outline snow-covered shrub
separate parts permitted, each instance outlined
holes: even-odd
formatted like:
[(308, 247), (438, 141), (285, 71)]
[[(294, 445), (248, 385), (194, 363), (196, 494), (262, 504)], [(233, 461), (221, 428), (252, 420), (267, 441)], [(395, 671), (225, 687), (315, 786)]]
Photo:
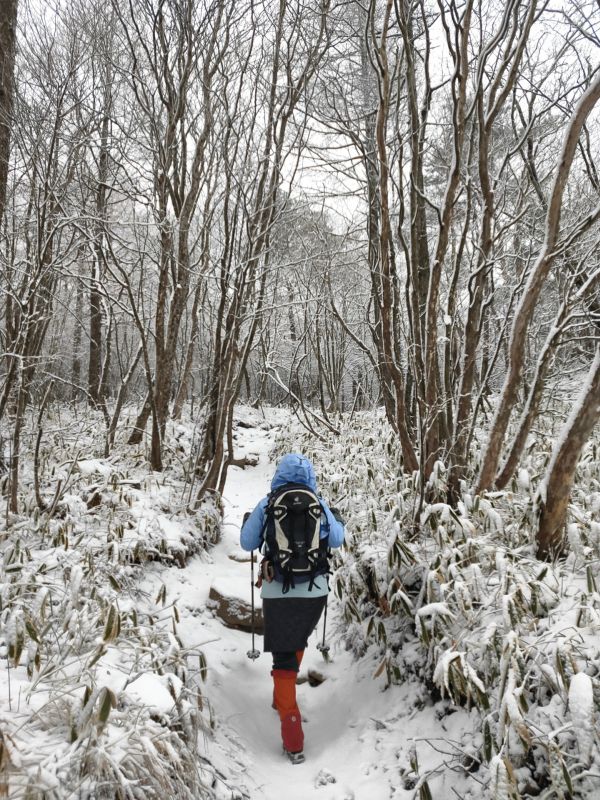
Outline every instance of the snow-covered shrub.
[[(71, 441), (62, 429), (46, 438), (43, 473), (47, 510), (35, 509), (27, 467), (21, 485), (25, 514), (0, 531), (0, 656), (7, 685), (1, 696), (0, 717), (5, 775), (10, 797), (37, 800), (124, 798), (216, 798), (215, 784), (222, 782), (201, 752), (203, 737), (211, 726), (210, 711), (200, 686), (207, 667), (200, 649), (186, 649), (178, 635), (179, 612), (163, 584), (157, 587), (152, 561), (181, 567), (191, 554), (202, 551), (219, 537), (221, 511), (212, 499), (198, 509), (189, 510), (185, 501), (186, 477), (181, 459), (171, 459), (162, 475), (150, 474), (136, 454), (122, 450), (111, 459), (96, 457), (93, 430), (81, 430)], [(59, 480), (64, 488), (54, 508), (52, 501)], [(171, 448), (176, 434), (183, 439), (181, 431), (169, 430)]]
[(445, 502), (446, 473), (439, 461), (424, 492), (420, 492), (417, 476), (403, 474), (399, 445), (379, 412), (357, 414), (336, 421), (340, 435), (322, 432), (323, 443), (296, 427), (288, 429), (277, 444), (277, 451), (300, 450), (314, 461), (322, 492), (347, 520), (348, 543), (337, 560), (333, 584), (346, 624), (339, 634), (356, 655), (377, 659), (376, 677), (385, 673), (388, 682), (420, 679), (433, 694), (466, 709), (476, 709), (480, 719), (478, 743), (480, 763), (487, 763), (487, 780), (493, 798), (520, 798), (544, 793), (544, 798), (590, 797), (600, 789), (600, 746), (595, 709), (600, 698), (600, 595), (597, 590), (600, 548), (600, 486), (593, 441), (588, 445), (572, 499), (569, 556), (564, 563), (544, 564), (534, 559), (535, 509), (533, 500), (548, 452), (530, 447), (510, 490), (475, 496), (465, 491), (455, 507)]

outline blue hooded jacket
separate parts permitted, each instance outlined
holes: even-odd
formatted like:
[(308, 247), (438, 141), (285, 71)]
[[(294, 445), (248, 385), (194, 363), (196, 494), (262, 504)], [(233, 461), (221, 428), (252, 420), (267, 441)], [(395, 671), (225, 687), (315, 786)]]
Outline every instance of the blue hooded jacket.
[[(271, 490), (273, 491), (289, 483), (298, 483), (306, 486), (316, 493), (317, 491), (316, 477), (313, 465), (305, 456), (297, 453), (292, 453), (284, 455), (278, 464), (271, 482)], [(263, 542), (263, 534), (265, 523), (265, 511), (268, 501), (267, 496), (259, 502), (242, 528), (240, 542), (241, 546), (244, 550), (251, 551), (261, 546)], [(345, 534), (344, 525), (336, 520), (326, 502), (320, 497), (323, 513), (321, 524), (321, 538), (329, 537), (329, 547), (339, 547), (343, 543)]]
[(271, 483), (271, 490), (274, 491), (289, 483), (297, 483), (305, 485), (310, 488), (313, 492), (317, 492), (316, 476), (312, 463), (303, 455), (294, 453), (290, 453), (282, 457), (278, 464)]

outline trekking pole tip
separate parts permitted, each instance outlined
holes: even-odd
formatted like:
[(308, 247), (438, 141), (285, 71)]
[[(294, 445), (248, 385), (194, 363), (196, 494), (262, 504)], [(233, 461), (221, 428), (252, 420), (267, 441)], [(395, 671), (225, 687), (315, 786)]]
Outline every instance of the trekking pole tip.
[(252, 649), (247, 651), (247, 657), (252, 660), (254, 660), (260, 657), (260, 653), (257, 649)]

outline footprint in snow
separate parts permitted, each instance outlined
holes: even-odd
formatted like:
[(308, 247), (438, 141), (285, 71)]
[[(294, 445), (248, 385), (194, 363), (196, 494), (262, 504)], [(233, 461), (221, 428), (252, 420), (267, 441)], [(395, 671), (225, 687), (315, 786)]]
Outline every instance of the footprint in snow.
[(318, 774), (315, 780), (315, 787), (326, 786), (330, 784), (336, 783), (336, 778), (327, 770), (323, 768)]

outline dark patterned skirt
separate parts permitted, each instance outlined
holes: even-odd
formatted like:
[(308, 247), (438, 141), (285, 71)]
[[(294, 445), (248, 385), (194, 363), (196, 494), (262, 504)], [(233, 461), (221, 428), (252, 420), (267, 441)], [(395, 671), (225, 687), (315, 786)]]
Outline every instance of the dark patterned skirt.
[(286, 652), (302, 650), (307, 646), (309, 636), (315, 629), (326, 603), (327, 595), (313, 598), (296, 597), (268, 598), (263, 598), (262, 603), (264, 623), (264, 652)]

